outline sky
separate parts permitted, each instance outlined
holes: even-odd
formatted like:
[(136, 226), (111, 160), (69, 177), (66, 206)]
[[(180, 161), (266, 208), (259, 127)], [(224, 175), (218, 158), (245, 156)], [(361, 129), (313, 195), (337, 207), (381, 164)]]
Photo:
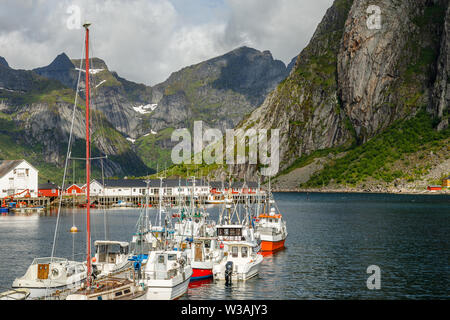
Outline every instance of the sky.
[(0, 4), (0, 56), (4, 57), (12, 68), (27, 70), (48, 65), (59, 54), (64, 52), (71, 58), (81, 58), (83, 51), (84, 31), (80, 25), (87, 21), (92, 23), (90, 28), (91, 55), (103, 59), (110, 69), (128, 80), (149, 85), (154, 85), (164, 81), (174, 72), (182, 68), (226, 53), (244, 45), (261, 51), (270, 50), (274, 58), (287, 64), (306, 46), (326, 11), (332, 4), (332, 0), (130, 0), (1, 0)]

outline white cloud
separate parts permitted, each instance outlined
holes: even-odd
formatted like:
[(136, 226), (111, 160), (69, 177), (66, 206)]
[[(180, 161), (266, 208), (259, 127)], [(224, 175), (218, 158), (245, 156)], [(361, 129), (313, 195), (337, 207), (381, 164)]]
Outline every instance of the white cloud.
[(332, 4), (332, 0), (317, 0), (313, 2), (306, 0), (197, 0), (188, 4), (182, 0), (76, 0), (22, 1), (4, 0), (0, 3), (0, 53), (13, 68), (31, 69), (49, 64), (60, 52), (66, 52), (70, 58), (79, 58), (82, 53), (84, 34), (82, 29), (68, 29), (66, 25), (70, 16), (67, 12), (67, 8), (73, 5), (80, 6), (82, 15), (81, 21), (89, 21), (93, 23), (91, 29), (91, 42), (94, 55), (104, 59), (110, 69), (118, 72), (121, 76), (133, 81), (154, 85), (164, 80), (173, 72), (185, 66), (200, 62), (232, 50), (241, 45), (246, 45), (261, 50), (270, 50), (275, 58), (280, 59), (287, 63), (306, 45), (328, 7)]

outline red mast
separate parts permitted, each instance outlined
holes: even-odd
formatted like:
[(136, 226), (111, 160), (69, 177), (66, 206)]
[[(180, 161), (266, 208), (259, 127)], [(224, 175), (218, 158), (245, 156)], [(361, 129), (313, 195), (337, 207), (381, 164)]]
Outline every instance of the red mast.
[(90, 146), (89, 123), (89, 59), (89, 23), (86, 23), (82, 26), (86, 29), (85, 46), (86, 51), (85, 70), (85, 77), (86, 117), (86, 177), (87, 211), (86, 221), (87, 221), (87, 282), (87, 287), (90, 287), (91, 281), (90, 277), (91, 275), (91, 256), (90, 233)]

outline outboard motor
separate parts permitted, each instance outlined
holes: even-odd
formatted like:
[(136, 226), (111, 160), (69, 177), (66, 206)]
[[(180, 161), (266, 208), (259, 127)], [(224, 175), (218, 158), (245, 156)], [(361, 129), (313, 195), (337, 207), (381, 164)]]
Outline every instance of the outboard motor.
[(230, 285), (232, 282), (233, 264), (233, 263), (234, 262), (230, 261), (226, 263), (225, 268), (225, 283), (226, 285)]

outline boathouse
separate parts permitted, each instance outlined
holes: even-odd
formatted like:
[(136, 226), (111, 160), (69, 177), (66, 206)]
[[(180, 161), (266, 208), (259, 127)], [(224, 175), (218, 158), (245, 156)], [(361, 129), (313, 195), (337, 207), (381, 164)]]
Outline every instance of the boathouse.
[(86, 191), (85, 190), (85, 185), (77, 184), (71, 184), (66, 190), (66, 195), (76, 195), (74, 196), (80, 195), (84, 195)]
[(38, 196), (41, 197), (58, 197), (60, 194), (60, 187), (55, 184), (48, 181), (47, 183), (41, 184), (38, 185)]
[(432, 186), (428, 186), (427, 189), (427, 190), (432, 191), (438, 191), (442, 190), (442, 186), (438, 185), (430, 185)]
[(38, 193), (38, 170), (25, 160), (21, 159), (22, 160), (0, 160), (0, 196), (1, 198), (12, 195), (23, 196), (28, 192), (31, 197), (36, 197)]

